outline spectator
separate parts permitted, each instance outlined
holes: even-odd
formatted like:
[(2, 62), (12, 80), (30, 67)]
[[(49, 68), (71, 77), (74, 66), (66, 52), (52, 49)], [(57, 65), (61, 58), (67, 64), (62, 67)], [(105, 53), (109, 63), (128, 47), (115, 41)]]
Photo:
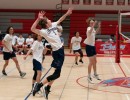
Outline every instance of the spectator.
[(2, 33), (0, 29), (0, 41), (2, 41), (5, 35), (5, 34)]
[(114, 35), (110, 35), (109, 42), (115, 42), (114, 37)]
[(25, 40), (22, 35), (23, 34), (20, 34), (18, 39), (17, 42), (17, 46), (19, 49), (18, 54), (23, 54), (24, 52), (25, 47), (24, 44)]
[(34, 40), (30, 34), (26, 40), (26, 44), (27, 48), (30, 48), (32, 45), (34, 41)]

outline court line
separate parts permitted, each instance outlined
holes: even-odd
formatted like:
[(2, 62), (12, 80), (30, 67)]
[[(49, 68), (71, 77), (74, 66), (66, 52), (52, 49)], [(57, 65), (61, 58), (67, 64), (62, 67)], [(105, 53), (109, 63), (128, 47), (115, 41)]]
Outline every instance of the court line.
[(61, 98), (63, 94), (64, 90), (66, 86), (71, 73), (73, 67), (75, 63), (75, 60), (71, 67), (68, 75), (65, 82), (64, 86), (60, 95), (59, 100), (61, 100)]
[(109, 58), (110, 61), (114, 70), (117, 75), (118, 73), (118, 71), (117, 71), (115, 66), (113, 62), (112, 63), (112, 58)]
[[(130, 92), (122, 92), (118, 91), (118, 92), (115, 91), (103, 90), (92, 88), (89, 89), (98, 91), (111, 93), (124, 94), (130, 94)], [(81, 83), (80, 84), (80, 79), (88, 77), (86, 76), (81, 76), (83, 77), (79, 77), (76, 81), (77, 84), (82, 87), (87, 88), (89, 87), (86, 86)]]
[[(130, 96), (129, 98), (128, 94), (124, 94), (124, 96), (128, 99), (126, 100), (130, 100)], [(127, 66), (123, 61), (122, 59), (121, 62), (123, 62), (123, 63), (128, 71), (129, 71), (129, 70)], [(114, 67), (115, 69), (115, 65), (113, 63)], [(124, 70), (122, 69), (121, 69), (122, 71)], [(111, 61), (112, 63), (112, 58)], [(121, 68), (122, 68), (122, 67), (121, 66)], [(124, 71), (124, 73), (125, 73), (125, 72)], [(117, 73), (116, 72), (116, 74), (117, 74)]]
[[(127, 77), (127, 76), (121, 65), (118, 63), (119, 66), (121, 70), (125, 77)], [(130, 98), (127, 93), (125, 94), (124, 94), (127, 99), (128, 100), (130, 100)], [(126, 66), (127, 66), (124, 62), (123, 64), (125, 65), (126, 68), (129, 68), (127, 67)]]
[(128, 100), (130, 100), (130, 96), (129, 98), (128, 94), (125, 94), (125, 95), (127, 99)]
[(89, 94), (90, 88), (89, 84), (91, 83), (88, 82), (87, 94), (87, 100), (89, 100), (89, 96), (90, 92)]
[[(128, 71), (130, 74), (130, 70), (126, 64), (125, 64), (123, 59), (121, 59), (121, 61), (125, 67)], [(125, 94), (126, 99), (129, 100), (130, 100), (130, 98), (128, 94)]]
[(130, 70), (126, 64), (125, 64), (123, 59), (121, 59), (121, 61), (125, 67), (128, 71), (130, 74)]
[[(23, 62), (22, 61), (22, 65), (21, 63), (20, 66), (24, 65), (27, 61), (31, 59), (33, 57), (31, 57), (29, 58)], [(16, 67), (15, 67), (11, 69), (6, 73), (8, 74), (12, 72), (12, 71), (16, 69)], [(6, 76), (2, 74), (1, 76), (0, 74), (0, 79), (1, 79), (5, 76), (6, 78)]]
[[(130, 94), (130, 93), (126, 92), (117, 92), (104, 90), (100, 90), (92, 88), (89, 89), (105, 92), (114, 93), (125, 94), (129, 97), (126, 98), (130, 97), (127, 95)], [(81, 79), (87, 76), (82, 76), (84, 77), (80, 77), (76, 80), (77, 84), (78, 84), (83, 87), (85, 88), (89, 88), (88, 87), (83, 85), (78, 81)], [(125, 77), (127, 77), (121, 65), (118, 63), (118, 65), (121, 71)], [(129, 100), (130, 100), (130, 99), (129, 98)]]
[[(40, 81), (41, 83), (44, 78), (45, 78), (52, 68), (51, 66), (46, 73), (41, 77)], [(33, 95), (33, 91), (32, 91), (28, 93), (24, 99), (24, 100), (28, 100), (28, 99), (31, 95), (32, 93)], [(35, 87), (35, 86), (34, 85), (34, 87)]]
[(127, 76), (121, 65), (118, 63), (118, 65), (124, 76), (127, 77)]

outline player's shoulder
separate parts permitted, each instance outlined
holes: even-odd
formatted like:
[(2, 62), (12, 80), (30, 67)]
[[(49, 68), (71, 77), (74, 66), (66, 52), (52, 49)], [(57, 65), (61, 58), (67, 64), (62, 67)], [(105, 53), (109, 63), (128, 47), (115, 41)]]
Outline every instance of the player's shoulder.
[(75, 36), (73, 36), (72, 39), (75, 39)]
[(47, 32), (47, 29), (41, 29), (40, 31), (43, 33)]

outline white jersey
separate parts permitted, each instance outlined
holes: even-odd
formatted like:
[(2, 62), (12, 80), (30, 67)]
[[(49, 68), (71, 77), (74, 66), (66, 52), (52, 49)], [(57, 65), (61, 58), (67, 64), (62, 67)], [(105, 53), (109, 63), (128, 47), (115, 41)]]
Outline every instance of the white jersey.
[(12, 45), (15, 45), (17, 41), (18, 37), (17, 36), (13, 36), (12, 43)]
[[(6, 41), (5, 44), (8, 49), (5, 48), (4, 46), (3, 49), (4, 52), (10, 52), (10, 51), (13, 51), (13, 49), (12, 49), (12, 39), (13, 39), (13, 36), (9, 34), (6, 34), (3, 40)], [(8, 49), (10, 49), (8, 50)]]
[[(62, 31), (63, 31), (63, 29), (61, 25), (58, 25), (57, 28)], [(59, 36), (63, 35), (62, 34), (62, 32), (59, 32)]]
[(87, 37), (84, 42), (84, 43), (88, 45), (95, 46), (95, 38), (96, 32), (94, 28), (93, 27), (92, 33), (89, 33), (89, 32), (91, 28), (92, 27), (88, 27), (87, 30), (86, 34), (87, 36)]
[(23, 45), (25, 40), (23, 37), (22, 38), (18, 38), (17, 41), (18, 45)]
[(43, 53), (44, 48), (43, 43), (36, 40), (36, 42), (35, 40), (31, 48), (33, 51), (33, 59), (37, 60), (38, 61), (41, 63), (42, 63)]
[(61, 48), (63, 44), (61, 42), (58, 30), (57, 29), (57, 22), (53, 22), (52, 25), (52, 26), (47, 29), (41, 29), (40, 32), (41, 36), (42, 36), (49, 42), (51, 46), (53, 51), (55, 51)]
[(81, 45), (80, 44), (82, 40), (81, 36), (80, 38), (79, 36), (78, 38), (74, 36), (74, 38), (73, 36), (71, 40), (72, 46), (72, 50), (77, 50), (81, 49)]
[(34, 40), (32, 39), (34, 38), (27, 38), (26, 40), (26, 44), (32, 46)]

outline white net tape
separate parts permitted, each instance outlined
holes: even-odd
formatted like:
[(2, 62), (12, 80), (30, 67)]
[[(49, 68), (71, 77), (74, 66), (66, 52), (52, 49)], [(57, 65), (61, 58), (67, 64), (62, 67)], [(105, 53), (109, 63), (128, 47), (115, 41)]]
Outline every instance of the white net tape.
[(130, 40), (130, 38), (126, 36), (123, 34), (122, 35), (121, 28), (121, 24), (123, 15), (124, 16), (130, 15), (130, 12), (124, 13), (120, 13), (119, 11), (119, 34), (124, 38), (128, 40)]

